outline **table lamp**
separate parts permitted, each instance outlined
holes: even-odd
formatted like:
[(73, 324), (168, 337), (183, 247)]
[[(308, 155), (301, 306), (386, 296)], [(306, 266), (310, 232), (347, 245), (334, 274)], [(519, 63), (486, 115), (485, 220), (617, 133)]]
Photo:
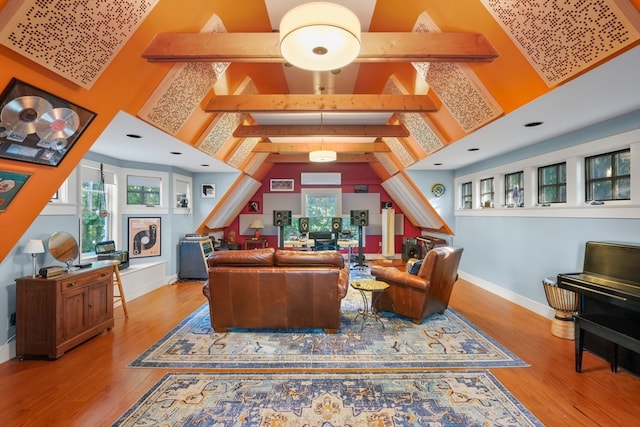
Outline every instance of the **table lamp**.
[(254, 230), (254, 234), (253, 239), (256, 239), (260, 237), (260, 229), (264, 228), (264, 226), (261, 220), (257, 219), (251, 223), (250, 228), (253, 228)]
[(32, 258), (32, 277), (35, 278), (36, 276), (36, 258), (37, 254), (45, 252), (42, 240), (33, 239), (28, 241), (26, 245), (24, 252), (28, 254), (31, 254)]

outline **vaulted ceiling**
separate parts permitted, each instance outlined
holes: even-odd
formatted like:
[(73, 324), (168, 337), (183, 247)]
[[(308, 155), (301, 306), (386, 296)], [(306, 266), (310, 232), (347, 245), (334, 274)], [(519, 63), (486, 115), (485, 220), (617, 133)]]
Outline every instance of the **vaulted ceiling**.
[[(33, 81), (59, 96), (97, 113), (97, 118), (83, 136), (71, 158), (90, 150), (117, 158), (177, 166), (195, 172), (235, 171), (259, 181), (275, 162), (306, 162), (311, 149), (325, 148), (338, 151), (338, 162), (368, 162), (384, 182), (407, 169), (452, 169), (601, 120), (640, 108), (636, 77), (640, 56), (640, 0), (515, 1), (511, 0), (333, 0), (356, 12), (363, 30), (361, 59), (335, 72), (311, 72), (288, 66), (279, 56), (277, 41), (280, 18), (302, 0), (120, 0), (89, 2), (0, 0), (0, 55), (9, 66), (0, 71), (3, 81), (12, 76)], [(477, 54), (469, 61), (451, 61), (451, 53)], [(524, 128), (525, 121), (544, 121), (538, 128)], [(55, 189), (56, 185), (37, 176), (33, 180)], [(246, 58), (262, 48), (260, 58)], [(181, 151), (183, 156), (172, 156), (170, 151)], [(132, 140), (127, 134), (143, 136)]]
[[(502, 119), (519, 108), (568, 83), (640, 43), (639, 0), (545, 2), (497, 0), (409, 1), (375, 0), (335, 0), (358, 14), (363, 34), (360, 60), (335, 72), (312, 72), (287, 66), (277, 50), (280, 17), (303, 0), (190, 1), (187, 9), (178, 1), (122, 0), (95, 4), (84, 16), (57, 1), (45, 6), (9, 1), (2, 19), (9, 23), (2, 32), (2, 44), (89, 91), (109, 74), (108, 70), (129, 63), (132, 75), (142, 60), (153, 73), (147, 84), (133, 88), (125, 75), (118, 76), (120, 85), (136, 92), (135, 99), (121, 105), (128, 133), (149, 132), (167, 144), (184, 143), (193, 171), (240, 170), (258, 178), (275, 162), (307, 162), (309, 151), (321, 148), (338, 151), (338, 162), (366, 162), (377, 165), (383, 180), (401, 170), (422, 165), (433, 166), (428, 157)], [(116, 120), (94, 146), (93, 151), (122, 157), (121, 145), (126, 143), (128, 156), (135, 157), (134, 145), (140, 145), (150, 163), (173, 163), (161, 147), (150, 154), (144, 141), (131, 141), (121, 131), (122, 123)], [(63, 44), (82, 37), (105, 45), (98, 63), (89, 64), (69, 55)], [(35, 37), (49, 57), (44, 57), (24, 41), (34, 36), (28, 25), (39, 19), (47, 23), (42, 28), (59, 34), (59, 43)], [(92, 16), (93, 25), (79, 25), (78, 19)], [(466, 54), (469, 60), (456, 58), (451, 62), (451, 52)], [(108, 37), (99, 33), (110, 24)], [(54, 15), (69, 17), (51, 22)]]

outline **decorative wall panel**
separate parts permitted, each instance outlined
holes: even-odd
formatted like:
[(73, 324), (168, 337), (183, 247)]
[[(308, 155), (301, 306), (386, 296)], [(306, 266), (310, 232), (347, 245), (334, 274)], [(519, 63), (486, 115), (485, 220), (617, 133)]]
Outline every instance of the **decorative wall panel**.
[[(232, 138), (233, 131), (241, 124), (244, 117), (244, 113), (223, 113), (217, 115), (208, 127), (196, 145), (201, 150), (214, 157), (219, 158), (216, 155), (227, 141)], [(247, 77), (235, 93), (237, 95), (254, 95), (258, 94), (257, 89), (251, 79)]]
[(246, 138), (241, 141), (237, 144), (236, 149), (232, 156), (227, 162), (230, 165), (238, 169), (239, 169), (249, 156), (250, 156), (251, 152), (257, 143), (259, 142), (260, 138), (256, 137), (252, 138)]
[(269, 155), (269, 153), (253, 153), (244, 169), (244, 172), (249, 175), (254, 175), (260, 166), (265, 162)]
[[(140, 118), (172, 135), (176, 135), (213, 87), (216, 82), (224, 73), (230, 63), (215, 63), (195, 62), (193, 63), (181, 63), (175, 64), (138, 113)], [(200, 32), (227, 32), (221, 20), (216, 14), (209, 21)]]
[(640, 39), (640, 14), (628, 0), (567, 0), (563, 1), (509, 0), (480, 0), (528, 60), (548, 86), (557, 85), (614, 53)]
[(382, 163), (381, 164), (389, 175), (394, 175), (399, 171), (399, 167), (394, 163), (389, 154), (385, 153), (373, 153), (378, 162)]
[[(415, 68), (437, 95), (447, 109), (466, 132), (470, 132), (498, 117), (503, 111), (468, 65), (459, 63), (433, 62), (435, 63), (413, 63)], [(422, 13), (416, 22), (413, 31), (418, 32), (441, 32), (436, 25), (426, 13)]]
[[(401, 113), (397, 115), (411, 133), (409, 138), (413, 138), (416, 143), (424, 150), (426, 154), (431, 154), (444, 146), (445, 139), (431, 122), (424, 114), (418, 113)], [(408, 94), (408, 92), (401, 84), (395, 76), (391, 76), (388, 80), (383, 90), (383, 94)]]
[(0, 12), (0, 43), (10, 49), (51, 71), (87, 89), (91, 87), (152, 9), (157, 5), (158, 0), (65, 1), (61, 0), (10, 0)]
[(398, 138), (392, 137), (388, 137), (383, 139), (384, 141), (390, 149), (393, 154), (398, 158), (402, 165), (405, 169), (416, 161), (403, 144)]

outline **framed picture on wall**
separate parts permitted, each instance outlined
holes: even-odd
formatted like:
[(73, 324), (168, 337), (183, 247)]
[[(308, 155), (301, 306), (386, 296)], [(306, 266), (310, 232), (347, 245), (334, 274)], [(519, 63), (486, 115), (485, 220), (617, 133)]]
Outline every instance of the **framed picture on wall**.
[(294, 191), (294, 179), (270, 179), (270, 191), (275, 192), (281, 191), (284, 192), (290, 192)]
[(29, 162), (52, 166), (57, 166), (97, 115), (92, 112), (14, 78), (0, 96), (0, 158)]
[(216, 193), (215, 188), (215, 184), (202, 184), (201, 193), (201, 197), (204, 198), (215, 198)]
[(30, 174), (20, 173), (0, 170), (0, 212), (4, 212), (9, 205), (30, 177)]
[(161, 217), (129, 217), (128, 222), (128, 228), (129, 258), (153, 257), (161, 255)]

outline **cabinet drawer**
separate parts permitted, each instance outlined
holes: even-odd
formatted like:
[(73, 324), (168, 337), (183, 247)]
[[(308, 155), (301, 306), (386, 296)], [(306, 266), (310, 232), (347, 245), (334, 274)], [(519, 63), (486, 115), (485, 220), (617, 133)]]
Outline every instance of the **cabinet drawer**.
[(92, 272), (88, 274), (84, 274), (76, 276), (72, 275), (59, 282), (60, 290), (61, 293), (69, 292), (77, 289), (83, 287), (87, 286), (93, 283), (104, 281), (109, 279), (112, 274), (112, 271), (108, 269), (103, 269), (103, 270)]

